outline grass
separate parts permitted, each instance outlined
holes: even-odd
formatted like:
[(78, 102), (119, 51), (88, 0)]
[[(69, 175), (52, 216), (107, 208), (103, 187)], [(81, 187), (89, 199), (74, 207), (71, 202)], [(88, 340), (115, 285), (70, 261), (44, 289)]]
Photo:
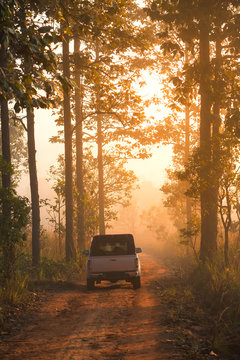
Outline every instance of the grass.
[(64, 261), (66, 260), (54, 260), (46, 257), (42, 257), (39, 266), (35, 267), (32, 266), (30, 253), (24, 252), (19, 252), (16, 258), (15, 271), (11, 279), (6, 279), (0, 278), (0, 332), (4, 330), (10, 319), (13, 323), (15, 318), (17, 318), (19, 313), (23, 312), (36, 301), (36, 294), (38, 287), (38, 283), (49, 281), (53, 283), (61, 281), (64, 282), (70, 282), (74, 280), (80, 280), (85, 260), (80, 256), (69, 262)]
[(21, 312), (23, 313), (30, 304), (32, 300), (32, 295), (27, 288), (28, 284), (28, 277), (21, 274), (18, 274), (13, 277), (4, 281), (5, 282), (1, 281), (0, 294), (0, 332), (3, 332), (9, 329), (10, 325), (14, 327), (16, 320)]
[(16, 275), (16, 277), (12, 278), (6, 280), (0, 290), (0, 298), (1, 304), (18, 305), (16, 304), (22, 303), (25, 299), (27, 294), (26, 293), (28, 278), (27, 276), (23, 277), (20, 275)]
[[(184, 354), (187, 354), (187, 359), (206, 359), (214, 357), (210, 353), (219, 355), (221, 359), (232, 360), (239, 359), (240, 349), (240, 280), (239, 263), (236, 259), (236, 251), (232, 251), (230, 255), (230, 264), (227, 268), (224, 264), (224, 258), (220, 251), (214, 262), (204, 264), (198, 263), (192, 263), (191, 266), (181, 266), (176, 272), (176, 277), (162, 285), (161, 295), (165, 299), (169, 306), (169, 318), (172, 324), (177, 328), (181, 327), (181, 334), (175, 334), (180, 347), (185, 347)], [(188, 334), (183, 335), (188, 329)], [(190, 264), (187, 260), (183, 262)]]

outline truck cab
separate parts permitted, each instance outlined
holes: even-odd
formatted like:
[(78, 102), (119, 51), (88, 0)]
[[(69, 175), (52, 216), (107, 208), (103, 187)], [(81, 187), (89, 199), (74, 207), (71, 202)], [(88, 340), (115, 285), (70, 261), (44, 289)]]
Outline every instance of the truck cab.
[(140, 278), (141, 274), (141, 270), (139, 258), (137, 254), (143, 251), (139, 248), (135, 248), (134, 238), (132, 234), (110, 234), (106, 235), (97, 235), (93, 237), (90, 248), (90, 251), (83, 251), (88, 257), (86, 268), (87, 286), (88, 289), (93, 289), (96, 283), (101, 283), (101, 281), (109, 281), (113, 283), (119, 280), (124, 280), (133, 284), (133, 288), (136, 289), (141, 287), (141, 282)]

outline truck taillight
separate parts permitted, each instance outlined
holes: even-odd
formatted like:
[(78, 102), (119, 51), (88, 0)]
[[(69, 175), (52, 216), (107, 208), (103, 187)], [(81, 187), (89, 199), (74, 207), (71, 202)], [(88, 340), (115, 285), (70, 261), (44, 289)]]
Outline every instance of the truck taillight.
[(89, 259), (87, 265), (88, 267), (88, 271), (92, 271), (92, 261), (90, 260)]
[(138, 257), (136, 257), (135, 262), (136, 269), (138, 269), (138, 264), (139, 262)]

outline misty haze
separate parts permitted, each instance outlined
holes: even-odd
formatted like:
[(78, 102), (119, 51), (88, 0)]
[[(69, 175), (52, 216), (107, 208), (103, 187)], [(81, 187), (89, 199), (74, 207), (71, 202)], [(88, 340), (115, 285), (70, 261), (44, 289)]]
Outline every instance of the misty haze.
[(239, 163), (240, 125), (240, 3), (236, 0), (0, 0), (0, 172), (0, 359), (142, 360), (209, 359), (240, 360), (240, 168)]

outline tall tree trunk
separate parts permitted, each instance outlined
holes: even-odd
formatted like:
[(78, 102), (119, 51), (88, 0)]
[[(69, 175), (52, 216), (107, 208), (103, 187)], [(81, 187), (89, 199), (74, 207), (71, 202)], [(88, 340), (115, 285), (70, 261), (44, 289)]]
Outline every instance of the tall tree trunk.
[[(185, 106), (185, 155), (184, 153), (185, 159), (185, 163), (187, 163), (189, 159), (190, 151), (190, 114), (189, 99), (187, 99), (187, 102)], [(192, 215), (191, 206), (191, 200), (189, 196), (186, 196), (186, 213), (187, 229), (187, 233), (189, 234), (187, 238), (189, 244), (191, 244), (192, 240), (192, 238), (190, 234), (191, 228), (191, 219)], [(187, 43), (185, 46), (185, 65), (188, 65), (188, 52)]]
[(35, 137), (34, 124), (34, 113), (32, 108), (28, 107), (27, 110), (27, 130), (28, 140), (27, 138), (28, 146), (28, 159), (30, 180), (31, 198), (32, 220), (32, 265), (38, 265), (40, 261), (40, 212), (39, 199), (38, 180), (37, 176), (36, 155)]
[[(6, 99), (2, 99), (1, 102), (1, 133), (2, 139), (1, 137), (2, 145), (2, 154), (3, 160), (9, 164), (10, 166), (11, 162), (10, 143), (9, 117), (8, 105), (8, 101)], [(11, 185), (11, 175), (10, 171), (3, 171), (2, 174), (2, 187), (6, 189), (10, 187)], [(0, 56), (1, 58), (1, 54), (0, 52)]]
[[(229, 191), (229, 185), (225, 184), (225, 186), (222, 184), (225, 188), (223, 194), (225, 193), (225, 196), (220, 196), (219, 207), (222, 222), (224, 229), (224, 236), (225, 234), (224, 241), (224, 252), (225, 266), (229, 266), (229, 230), (231, 226), (232, 222), (231, 217), (231, 207)], [(224, 205), (222, 204), (225, 203)]]
[[(186, 164), (189, 158), (190, 148), (190, 116), (189, 105), (186, 105), (185, 110), (185, 160)], [(188, 243), (191, 244), (192, 242), (192, 236), (190, 235), (191, 229), (192, 209), (191, 202), (191, 198), (188, 196), (186, 196), (186, 217), (187, 225), (188, 239)]]
[[(71, 121), (70, 98), (69, 89), (64, 88), (63, 114), (64, 112), (64, 130), (65, 152), (65, 196), (66, 230), (66, 238), (65, 242), (66, 260), (69, 261), (74, 255), (73, 227), (73, 188), (72, 165), (72, 128)], [(63, 76), (70, 80), (70, 73), (69, 50), (69, 37), (65, 34), (63, 41)]]
[[(10, 136), (9, 121), (9, 116), (8, 103), (7, 99), (2, 98), (1, 103), (1, 114), (1, 130), (2, 152), (2, 159), (11, 166)], [(10, 278), (13, 272), (13, 267), (15, 257), (14, 252), (14, 247), (12, 243), (7, 234), (5, 234), (4, 239), (1, 239), (3, 243), (3, 267), (5, 274), (4, 273), (5, 278)], [(7, 192), (10, 188), (11, 184), (11, 173), (9, 168), (9, 171), (2, 170), (2, 185), (3, 189)], [(5, 48), (3, 42), (0, 45), (0, 66), (4, 71), (7, 67), (7, 52)], [(10, 218), (10, 212), (7, 196), (3, 199), (2, 210), (2, 214), (6, 221)]]
[[(102, 123), (102, 118), (100, 112), (99, 104), (100, 100), (99, 95), (99, 87), (100, 89), (99, 78), (98, 80), (96, 96), (96, 100), (97, 120), (97, 136), (98, 158), (98, 175), (99, 197), (99, 233), (102, 235), (106, 234), (105, 233), (105, 219), (104, 208), (105, 204), (104, 193), (104, 176), (103, 155), (103, 144)], [(99, 60), (99, 45), (97, 41), (96, 43), (96, 62), (100, 61)]]
[(221, 124), (220, 109), (220, 93), (219, 95), (220, 87), (220, 73), (219, 75), (221, 64), (221, 41), (218, 33), (216, 43), (216, 47), (215, 70), (215, 96), (213, 108), (213, 120), (212, 139), (213, 137), (212, 144), (212, 154), (214, 174), (212, 194), (213, 208), (213, 225), (216, 229), (216, 236), (217, 238), (218, 215), (218, 206), (219, 186), (220, 176), (221, 178), (220, 167), (219, 157), (220, 149), (220, 136), (219, 132)]
[(210, 68), (209, 41), (210, 22), (209, 15), (209, 8), (206, 0), (202, 0), (201, 3), (206, 10), (200, 17), (200, 91), (201, 99), (200, 122), (200, 159), (201, 163), (200, 170), (200, 190), (201, 212), (201, 233), (200, 258), (204, 261), (208, 258), (212, 258), (216, 252), (217, 248), (217, 229), (215, 221), (215, 209), (213, 205), (212, 190), (211, 161), (211, 111)]
[(229, 266), (229, 252), (228, 254), (229, 250), (229, 228), (226, 226), (224, 226), (225, 239), (224, 246), (224, 254), (225, 266)]
[[(11, 164), (10, 138), (9, 118), (8, 103), (7, 99), (2, 98), (1, 103), (1, 133), (2, 139), (1, 137), (2, 145), (2, 156), (5, 161), (10, 164)], [(7, 67), (7, 52), (5, 48), (3, 43), (1, 43), (0, 46), (0, 66), (3, 70), (4, 71)], [(6, 172), (2, 172), (2, 184), (3, 188), (9, 188), (11, 184), (11, 175), (10, 171)]]
[(103, 157), (103, 148), (102, 127), (102, 120), (100, 115), (98, 115), (97, 118), (97, 135), (98, 155), (98, 170), (99, 190), (99, 233), (102, 235), (106, 234), (105, 233), (105, 222), (104, 205), (105, 201), (104, 200), (104, 178)]
[(83, 115), (82, 102), (83, 98), (81, 82), (81, 72), (78, 63), (78, 57), (80, 50), (80, 40), (77, 34), (74, 38), (75, 69), (75, 81), (76, 85), (75, 90), (75, 108), (76, 130), (76, 177), (77, 199), (77, 241), (79, 250), (83, 250), (85, 247), (85, 232), (84, 199), (84, 193), (83, 170)]
[[(34, 124), (34, 111), (32, 107), (28, 106), (26, 110), (27, 114), (27, 131), (28, 153), (28, 160), (30, 181), (31, 199), (32, 221), (32, 265), (38, 265), (40, 261), (40, 210), (39, 199), (38, 180), (37, 176), (36, 155), (35, 137)], [(21, 21), (22, 33), (26, 32), (26, 9), (24, 4), (25, 3), (21, 1), (20, 15)], [(24, 54), (24, 70), (25, 74), (32, 74), (32, 61), (28, 54)], [(27, 89), (31, 91), (31, 88)]]
[(61, 196), (59, 192), (58, 197), (58, 241), (59, 255), (62, 256), (62, 241), (61, 237), (62, 239), (61, 232)]

